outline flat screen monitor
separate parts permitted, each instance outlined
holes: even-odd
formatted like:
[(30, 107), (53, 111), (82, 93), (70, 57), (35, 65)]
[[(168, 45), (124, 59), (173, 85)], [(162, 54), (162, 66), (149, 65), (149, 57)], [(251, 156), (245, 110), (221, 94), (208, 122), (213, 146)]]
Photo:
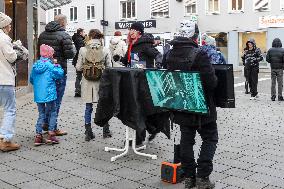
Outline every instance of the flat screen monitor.
[(152, 99), (154, 106), (155, 106), (172, 110), (182, 111), (200, 114), (208, 114), (208, 109), (200, 76), (201, 75), (197, 72), (169, 71), (167, 70), (156, 70), (146, 69), (145, 72), (147, 81), (150, 91)]

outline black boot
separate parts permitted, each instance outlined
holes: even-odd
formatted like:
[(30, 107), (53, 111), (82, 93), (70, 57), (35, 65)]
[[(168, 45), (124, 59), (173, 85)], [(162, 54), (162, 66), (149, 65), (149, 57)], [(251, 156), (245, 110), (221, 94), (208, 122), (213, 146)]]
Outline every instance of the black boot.
[(85, 127), (85, 141), (89, 141), (93, 139), (94, 137), (95, 139), (95, 137), (92, 131), (91, 124), (86, 124)]
[(276, 97), (274, 94), (271, 98), (272, 101), (275, 101)]
[(283, 96), (278, 96), (278, 101), (284, 101), (284, 100)]
[(196, 178), (194, 177), (187, 177), (189, 178), (185, 178), (185, 189), (190, 189), (195, 188), (196, 184)]
[(103, 131), (103, 138), (111, 138), (112, 136), (112, 134), (109, 129), (109, 125), (108, 122), (105, 126), (104, 124)]
[(201, 178), (196, 178), (196, 185), (197, 189), (214, 189), (215, 187), (215, 183), (210, 181), (209, 177), (199, 177)]

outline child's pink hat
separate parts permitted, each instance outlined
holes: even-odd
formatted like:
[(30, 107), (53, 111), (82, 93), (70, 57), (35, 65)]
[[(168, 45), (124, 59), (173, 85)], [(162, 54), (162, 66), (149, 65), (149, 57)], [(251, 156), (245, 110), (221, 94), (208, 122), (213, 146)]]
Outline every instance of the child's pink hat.
[(54, 49), (51, 47), (47, 45), (43, 44), (40, 46), (40, 55), (45, 58), (52, 58), (54, 53)]

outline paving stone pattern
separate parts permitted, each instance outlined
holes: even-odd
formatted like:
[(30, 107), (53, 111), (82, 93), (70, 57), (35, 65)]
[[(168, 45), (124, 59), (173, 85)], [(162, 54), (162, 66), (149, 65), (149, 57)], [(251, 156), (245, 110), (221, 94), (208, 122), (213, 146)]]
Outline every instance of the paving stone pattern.
[[(105, 146), (114, 147), (122, 147), (124, 142), (124, 127), (118, 119), (113, 118), (110, 122), (113, 138), (107, 139), (102, 139), (102, 128), (92, 125), (97, 138), (90, 142), (84, 142), (83, 125), (84, 105), (81, 99), (73, 97), (75, 72), (71, 66), (68, 75), (67, 87), (59, 117), (59, 127), (67, 131), (69, 135), (60, 137), (60, 145), (34, 147), (33, 143), (37, 114), (37, 109), (31, 94), (17, 99), (17, 134), (14, 140), (23, 145), (21, 149), (15, 152), (5, 153), (0, 152), (0, 189), (20, 188), (35, 189), (67, 189), (71, 188), (98, 189), (136, 189), (141, 188), (162, 189), (184, 189), (184, 184), (171, 185), (160, 181), (160, 165), (162, 161), (173, 159), (173, 142), (162, 135), (158, 135), (154, 143), (149, 145), (145, 152), (157, 154), (159, 160), (153, 160), (130, 153), (129, 155), (114, 162), (110, 162), (110, 158), (118, 153), (104, 151)], [(284, 103), (270, 101), (270, 80), (259, 82), (260, 99), (256, 101), (250, 101), (248, 96), (244, 94), (242, 86), (235, 88), (236, 98), (236, 109), (218, 109), (219, 144), (214, 161), (214, 171), (210, 177), (216, 182), (216, 189), (233, 189), (237, 188), (252, 189), (284, 189), (284, 132), (283, 109)], [(241, 74), (236, 72), (236, 82), (243, 82)], [(200, 137), (197, 136), (197, 145), (201, 144)], [(199, 148), (195, 147), (197, 156)], [(263, 74), (259, 77), (268, 77)]]

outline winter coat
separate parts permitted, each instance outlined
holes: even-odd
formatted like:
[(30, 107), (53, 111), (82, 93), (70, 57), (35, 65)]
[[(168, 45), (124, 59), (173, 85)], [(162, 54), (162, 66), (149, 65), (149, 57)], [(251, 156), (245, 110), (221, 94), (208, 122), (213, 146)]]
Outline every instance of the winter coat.
[[(209, 115), (199, 115), (188, 113), (178, 112), (174, 112), (174, 122), (180, 125), (191, 126), (195, 126), (204, 125), (217, 120), (216, 104), (214, 98), (214, 90), (217, 85), (217, 78), (215, 74), (215, 71), (206, 52), (198, 48), (198, 45), (189, 38), (182, 37), (178, 37), (172, 41), (171, 40), (171, 44), (174, 47), (169, 51), (164, 60), (163, 65), (165, 65), (167, 69), (172, 70), (195, 71), (199, 72), (201, 75), (201, 79), (209, 112)], [(193, 62), (190, 69), (189, 59)], [(195, 53), (195, 59), (191, 60), (194, 55)]]
[(120, 57), (124, 57), (127, 51), (127, 46), (125, 42), (124, 42), (120, 36), (114, 36), (110, 41), (109, 49), (111, 54), (112, 61), (113, 67), (121, 67), (123, 66), (121, 62), (119, 61), (115, 61), (113, 60), (113, 56), (118, 55)]
[(220, 64), (221, 60), (220, 62), (220, 55), (217, 51), (215, 46), (211, 45), (204, 45), (200, 47), (201, 49), (202, 50), (207, 53), (207, 54), (210, 59), (211, 64)]
[(80, 48), (85, 46), (84, 38), (85, 40), (85, 38), (79, 34), (75, 33), (72, 37), (72, 39), (74, 43), (76, 50), (76, 54), (74, 58), (73, 57), (72, 65), (76, 66), (78, 58), (78, 56)]
[[(65, 30), (62, 26), (60, 26), (58, 22), (54, 21), (48, 23), (45, 28), (45, 31), (40, 34), (38, 41), (38, 47), (40, 47), (40, 45), (45, 44), (50, 46), (54, 48), (55, 53), (54, 54), (54, 58), (56, 58), (58, 62), (64, 70), (65, 74), (67, 73), (67, 59), (72, 59), (75, 55), (76, 51), (74, 46), (73, 46), (71, 37)], [(39, 50), (38, 53), (40, 52)], [(38, 56), (39, 58), (39, 53)]]
[[(242, 58), (243, 64), (246, 68), (255, 67), (259, 67), (259, 62), (263, 60), (263, 55), (262, 57), (261, 51), (260, 49), (256, 47), (255, 41), (253, 39), (249, 39), (246, 44), (246, 49), (245, 47), (244, 52)], [(251, 50), (249, 50), (248, 45), (248, 43), (252, 43), (253, 45), (253, 49)]]
[[(154, 66), (154, 61), (157, 68), (158, 67), (159, 68), (162, 62), (163, 57), (161, 53), (154, 47), (153, 42), (153, 38), (149, 37), (149, 35), (142, 35), (132, 46), (131, 52), (133, 55), (133, 53), (138, 55), (139, 61), (146, 61), (146, 67), (149, 68), (153, 68)], [(126, 54), (122, 61), (125, 66), (130, 66), (131, 64), (131, 60), (129, 61), (128, 62), (129, 46)]]
[(11, 64), (15, 62), (17, 58), (17, 54), (16, 53), (13, 49), (13, 46), (11, 42), (12, 40), (8, 35), (4, 33), (2, 29), (0, 29), (0, 85), (10, 85), (14, 86), (15, 84), (15, 74)]
[(272, 48), (269, 49), (266, 56), (266, 60), (269, 64), (270, 62), (271, 69), (283, 69), (284, 67), (284, 49), (282, 48), (282, 44), (280, 39), (279, 38), (275, 38), (277, 39), (274, 39), (272, 44)]
[(57, 99), (56, 84), (56, 80), (59, 79), (63, 78), (64, 74), (64, 72), (60, 65), (54, 65), (50, 59), (41, 57), (33, 66), (32, 71), (30, 77), (30, 83), (33, 85), (34, 89), (34, 101), (37, 103), (44, 103), (53, 101)]
[[(81, 86), (81, 92), (82, 98), (85, 103), (90, 103), (97, 102), (98, 100), (98, 93), (99, 89), (100, 81), (94, 81), (86, 80), (83, 75)], [(82, 47), (79, 52), (78, 59), (76, 67), (77, 72), (78, 71), (82, 71), (86, 56), (87, 49), (86, 47)], [(105, 67), (110, 67), (111, 65), (111, 58), (109, 50), (106, 48), (104, 48), (103, 51), (105, 59)], [(92, 40), (91, 40), (85, 45), (90, 47), (98, 45), (102, 45), (101, 41), (96, 39)]]

